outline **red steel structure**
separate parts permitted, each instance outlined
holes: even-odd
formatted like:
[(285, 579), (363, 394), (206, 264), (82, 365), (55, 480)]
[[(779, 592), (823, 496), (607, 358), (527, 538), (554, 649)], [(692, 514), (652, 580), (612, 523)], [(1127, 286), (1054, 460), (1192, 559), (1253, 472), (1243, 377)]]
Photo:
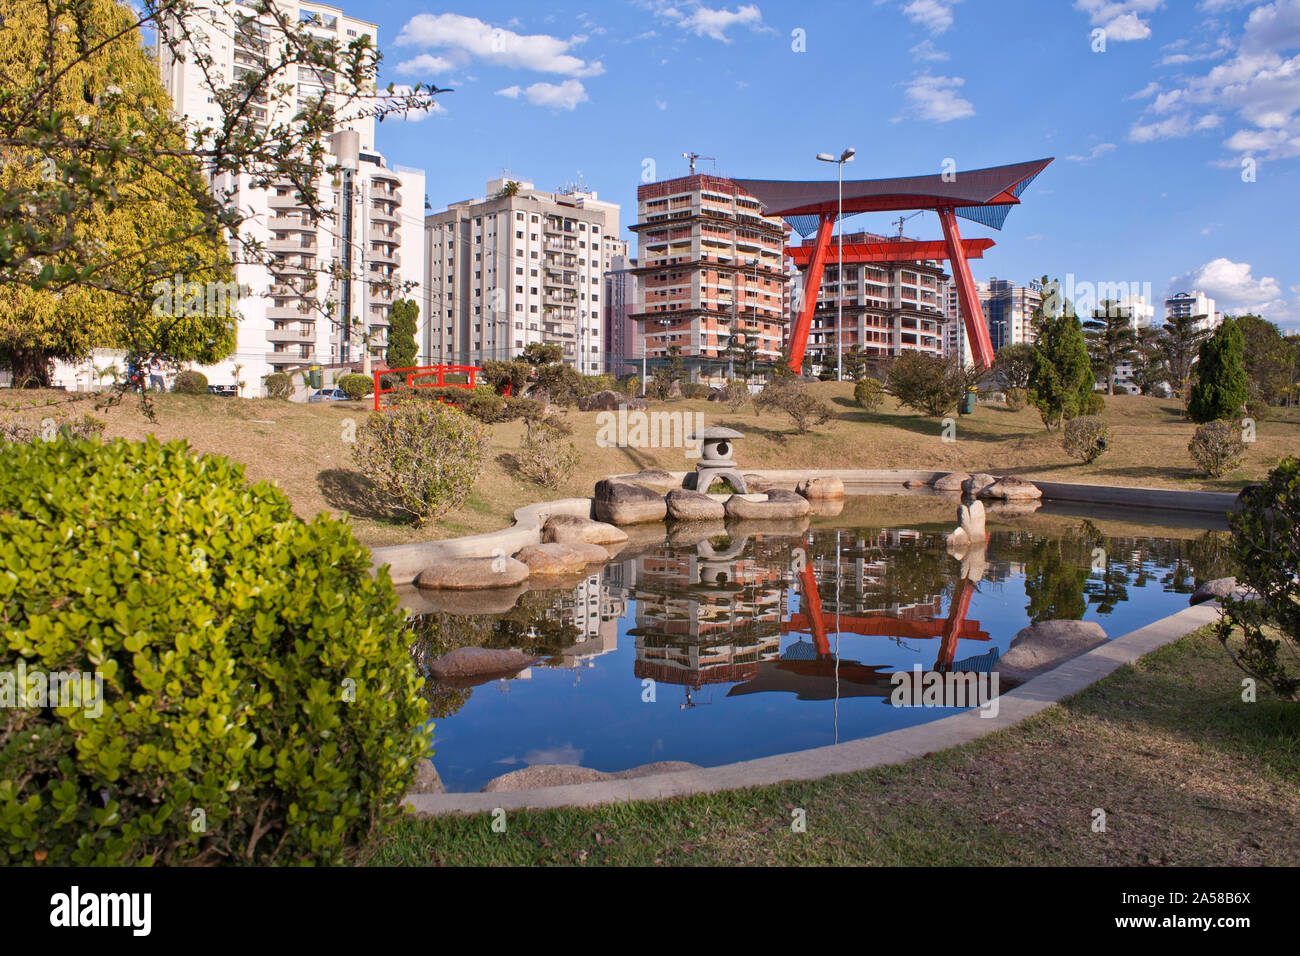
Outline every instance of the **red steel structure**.
[[(374, 409), (378, 412), (381, 408), (380, 396), (397, 390), (397, 387), (389, 388), (381, 388), (382, 376), (405, 374), (405, 383), (407, 387), (454, 387), (472, 390), (478, 386), (477, 375), (483, 371), (479, 366), (435, 365), (429, 366), (378, 370), (373, 373), (374, 381)], [(454, 376), (457, 380), (447, 382), (447, 376)], [(510, 388), (508, 384), (505, 394), (510, 395)]]
[(931, 210), (938, 214), (944, 237), (942, 242), (895, 242), (858, 244), (845, 248), (844, 263), (933, 259), (947, 259), (951, 266), (973, 358), (978, 368), (991, 366), (993, 349), (967, 259), (980, 257), (993, 244), (991, 240), (962, 240), (955, 218), (962, 217), (1000, 230), (1011, 208), (1020, 204), (1020, 195), (1054, 158), (1047, 158), (1010, 165), (932, 175), (844, 182), (840, 194), (838, 181), (734, 180), (737, 185), (763, 203), (765, 215), (782, 216), (805, 238), (816, 233), (812, 244), (788, 249), (797, 264), (807, 263), (802, 305), (790, 337), (790, 368), (800, 371), (839, 207), (845, 216), (867, 212)]

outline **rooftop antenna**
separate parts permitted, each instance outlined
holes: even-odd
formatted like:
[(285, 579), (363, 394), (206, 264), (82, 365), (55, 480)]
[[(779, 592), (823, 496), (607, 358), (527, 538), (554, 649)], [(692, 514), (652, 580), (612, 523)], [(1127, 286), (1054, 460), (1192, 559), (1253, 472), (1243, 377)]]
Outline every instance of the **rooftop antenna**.
[(687, 158), (689, 162), (690, 175), (694, 175), (696, 168), (696, 161), (702, 159), (712, 161), (716, 161), (716, 157), (704, 156), (692, 151), (681, 154), (683, 158)]

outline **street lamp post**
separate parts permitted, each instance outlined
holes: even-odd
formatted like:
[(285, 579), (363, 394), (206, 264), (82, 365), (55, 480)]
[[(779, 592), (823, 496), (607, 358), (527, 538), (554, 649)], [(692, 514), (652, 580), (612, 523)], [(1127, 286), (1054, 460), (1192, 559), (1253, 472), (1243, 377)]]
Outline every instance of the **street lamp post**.
[(837, 380), (843, 381), (842, 356), (842, 312), (844, 287), (843, 264), (842, 199), (842, 170), (845, 163), (854, 160), (855, 148), (845, 148), (838, 159), (830, 154), (824, 153), (817, 154), (816, 160), (836, 164), (838, 177), (837, 192), (837, 226), (839, 234), (838, 241), (837, 276), (837, 312), (836, 335), (837, 369)]

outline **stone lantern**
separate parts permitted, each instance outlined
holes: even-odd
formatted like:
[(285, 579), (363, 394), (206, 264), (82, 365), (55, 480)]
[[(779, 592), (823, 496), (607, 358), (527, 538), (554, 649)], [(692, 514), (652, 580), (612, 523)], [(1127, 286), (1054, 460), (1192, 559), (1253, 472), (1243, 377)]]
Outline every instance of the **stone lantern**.
[(702, 459), (695, 465), (694, 490), (706, 494), (710, 486), (718, 479), (726, 479), (737, 493), (747, 494), (746, 484), (731, 456), (733, 442), (744, 437), (742, 433), (730, 428), (715, 426), (689, 437), (702, 442)]

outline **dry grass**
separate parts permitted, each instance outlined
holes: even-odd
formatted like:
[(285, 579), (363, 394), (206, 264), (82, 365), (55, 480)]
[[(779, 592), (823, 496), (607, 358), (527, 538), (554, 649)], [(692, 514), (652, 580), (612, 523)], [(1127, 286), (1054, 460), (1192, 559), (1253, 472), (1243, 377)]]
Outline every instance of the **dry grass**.
[[(1131, 396), (1108, 398), (1105, 416), (1112, 428), (1112, 447), (1097, 462), (1081, 466), (1061, 449), (1059, 433), (1047, 434), (1033, 408), (1013, 413), (1001, 407), (979, 406), (974, 415), (957, 419), (956, 442), (942, 441), (940, 422), (895, 407), (890, 400), (875, 414), (851, 405), (852, 384), (820, 383), (810, 387), (833, 405), (837, 417), (799, 436), (785, 416), (757, 415), (750, 405), (735, 414), (716, 403), (680, 399), (651, 409), (690, 414), (706, 424), (727, 424), (747, 434), (735, 452), (743, 468), (924, 468), (1009, 473), (1050, 480), (1231, 491), (1262, 477), (1283, 456), (1300, 452), (1300, 413), (1280, 410), (1261, 424), (1241, 469), (1219, 480), (1205, 479), (1195, 474), (1186, 450), (1195, 426), (1181, 420), (1178, 402)], [(678, 471), (692, 466), (681, 448), (626, 448), (597, 446), (597, 413), (566, 412), (580, 459), (574, 476), (553, 492), (520, 480), (509, 473), (507, 455), (519, 449), (524, 428), (517, 422), (494, 426), (491, 458), (465, 507), (419, 533), (369, 514), (355, 496), (356, 478), (344, 434), (348, 419), (359, 425), (371, 406), (365, 403), (301, 405), (278, 401), (171, 395), (156, 398), (156, 421), (148, 422), (132, 399), (107, 412), (107, 435), (140, 438), (152, 432), (163, 440), (185, 438), (199, 451), (224, 454), (246, 464), (250, 479), (277, 481), (304, 516), (322, 510), (351, 514), (358, 536), (368, 544), (379, 545), (492, 530), (508, 523), (515, 507), (555, 497), (589, 495), (594, 482), (604, 475), (655, 467)], [(39, 401), (51, 393), (10, 393), (10, 401)], [(48, 411), (37, 405), (16, 414), (39, 418)]]

